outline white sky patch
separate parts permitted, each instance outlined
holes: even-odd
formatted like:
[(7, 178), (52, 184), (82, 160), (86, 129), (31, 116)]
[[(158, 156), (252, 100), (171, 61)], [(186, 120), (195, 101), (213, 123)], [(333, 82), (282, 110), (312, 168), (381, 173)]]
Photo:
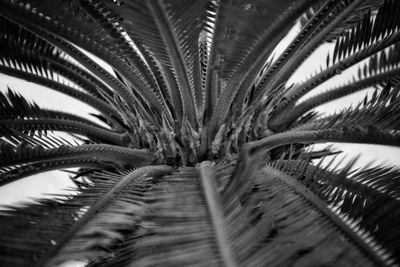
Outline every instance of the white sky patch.
[(87, 115), (90, 113), (98, 113), (98, 111), (92, 107), (67, 95), (58, 92), (48, 88), (44, 86), (39, 85), (6, 75), (0, 73), (0, 91), (6, 92), (8, 87), (13, 91), (19, 93), (28, 100), (32, 100), (39, 105), (39, 107), (53, 110), (62, 111), (85, 117), (86, 118), (92, 120), (97, 121), (93, 116)]
[(272, 59), (275, 60), (279, 57), (279, 55), (283, 53), (283, 52), (299, 32), (300, 30), (300, 23), (296, 23), (298, 24), (295, 24), (285, 37), (278, 43), (271, 54), (267, 60), (268, 61)]
[[(51, 194), (64, 194), (68, 195), (72, 193), (74, 188), (76, 188), (75, 184), (68, 178), (71, 175), (61, 171), (50, 171), (27, 177), (0, 187), (0, 204), (5, 206), (19, 204), (31, 203), (35, 202), (35, 199), (44, 198), (53, 198)], [(0, 210), (3, 209), (0, 205)]]
[(70, 261), (65, 262), (58, 266), (59, 267), (81, 267), (86, 265), (87, 263), (88, 262), (74, 260), (70, 260)]

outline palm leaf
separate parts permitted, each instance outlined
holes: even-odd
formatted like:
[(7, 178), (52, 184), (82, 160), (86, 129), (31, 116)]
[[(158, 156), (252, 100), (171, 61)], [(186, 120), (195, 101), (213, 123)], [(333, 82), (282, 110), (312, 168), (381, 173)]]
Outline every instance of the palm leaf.
[[(278, 42), (278, 38), (272, 41), (270, 39), (271, 36), (280, 36), (288, 31), (293, 22), (293, 18), (298, 16), (305, 8), (309, 4), (314, 1), (285, 1), (284, 3), (273, 1), (266, 2), (264, 7), (263, 3), (251, 4), (246, 3), (236, 4), (228, 1), (219, 8), (221, 9), (226, 8), (228, 13), (216, 26), (216, 33), (215, 44), (217, 51), (228, 51), (227, 59), (217, 58), (216, 59), (210, 58), (211, 62), (217, 60), (214, 65), (219, 66), (218, 61), (223, 61), (228, 63), (229, 68), (232, 68), (237, 75), (235, 78), (230, 80), (221, 93), (217, 106), (210, 124), (210, 131), (212, 136), (216, 134), (218, 126), (221, 125), (239, 88), (243, 90), (248, 90), (255, 75), (257, 75), (272, 51), (273, 46)], [(242, 34), (249, 31), (253, 27), (259, 27), (264, 30), (255, 36), (250, 36), (246, 39), (235, 42), (230, 42), (229, 38), (232, 38), (232, 34)], [(284, 7), (291, 11), (278, 19), (275, 17)], [(263, 10), (271, 10), (268, 17), (271, 23), (266, 24), (263, 14)], [(243, 41), (253, 40), (253, 45), (247, 49), (243, 49)], [(233, 18), (237, 16), (242, 16), (239, 24)], [(222, 74), (222, 77), (227, 76), (231, 79), (231, 75)], [(258, 26), (262, 24), (271, 26), (265, 27)], [(218, 41), (220, 35), (223, 39)], [(232, 64), (229, 60), (236, 61)], [(221, 17), (224, 11), (221, 11)], [(228, 14), (234, 12), (231, 16)], [(233, 46), (229, 47), (231, 43)]]
[(79, 166), (91, 167), (95, 166), (98, 170), (104, 164), (103, 170), (111, 167), (117, 168), (123, 168), (123, 165), (136, 167), (148, 164), (152, 159), (145, 150), (138, 150), (109, 145), (90, 144), (74, 146), (62, 139), (46, 138), (40, 138), (38, 140), (34, 137), (27, 136), (14, 130), (1, 126), (1, 137), (8, 141), (1, 140), (0, 145), (0, 180), (2, 185), (41, 171)]
[[(90, 258), (104, 254), (100, 248), (105, 248), (122, 239), (121, 232), (135, 225), (145, 214), (146, 210), (140, 198), (141, 191), (151, 186), (151, 180), (158, 175), (171, 171), (168, 166), (158, 166), (139, 169), (127, 174), (95, 174), (90, 177), (93, 183), (99, 186), (86, 188), (76, 196), (63, 201), (43, 201), (38, 204), (5, 212), (6, 216), (2, 222), (2, 235), (0, 243), (5, 257), (9, 251), (20, 253), (21, 257), (17, 259), (2, 257), (3, 264), (14, 264), (18, 266), (24, 266), (33, 264), (37, 266), (58, 264), (71, 259), (80, 259), (81, 257)], [(9, 240), (17, 240), (24, 241), (25, 245), (17, 247), (7, 247)], [(7, 226), (22, 228), (26, 230), (16, 233), (11, 229), (7, 230)], [(37, 233), (44, 231), (47, 233), (40, 235), (40, 241), (36, 237)], [(114, 220), (117, 215), (120, 220)], [(54, 228), (55, 224), (59, 227)]]
[[(399, 56), (399, 2), (394, 0), (317, 0), (249, 1), (211, 0), (191, 1), (159, 0), (150, 1), (100, 0), (0, 0), (0, 72), (62, 92), (97, 109), (100, 114), (91, 114), (107, 126), (93, 122), (83, 114), (77, 115), (43, 108), (10, 89), (0, 95), (0, 186), (19, 186), (14, 181), (47, 171), (74, 167), (72, 181), (77, 187), (69, 194), (52, 195), (50, 199), (35, 199), (36, 203), (8, 206), (0, 215), (0, 266), (54, 266), (77, 260), (89, 266), (396, 266), (399, 260), (398, 170), (384, 165), (353, 170), (355, 159), (340, 167), (324, 166), (325, 158), (340, 153), (332, 149), (309, 150), (312, 144), (328, 142), (347, 142), (365, 144), (380, 144), (395, 147), (400, 145), (398, 116)], [(313, 107), (366, 88), (374, 88), (375, 92), (358, 104), (331, 115), (318, 114)], [(302, 80), (288, 85), (289, 78), (315, 50), (326, 44), (334, 45), (321, 63), (324, 67)], [(351, 67), (358, 68), (358, 73), (318, 95), (302, 100), (303, 96)], [(277, 54), (277, 46), (289, 32), (294, 32), (300, 28), (281, 54)], [(102, 59), (108, 66), (98, 63), (93, 56)], [(59, 132), (67, 133), (72, 138), (67, 140)]]
[[(151, 266), (155, 264), (192, 265), (205, 263), (209, 265), (227, 264), (231, 266), (256, 266), (264, 264), (279, 266), (291, 264), (309, 264), (315, 261), (320, 251), (331, 251), (325, 259), (320, 258), (318, 265), (331, 261), (344, 261), (350, 257), (360, 257), (360, 251), (347, 241), (339, 238), (340, 232), (332, 228), (332, 222), (326, 223), (321, 212), (305, 212), (312, 207), (300, 204), (307, 200), (300, 194), (295, 193), (280, 183), (274, 172), (260, 173), (249, 179), (239, 178), (232, 181), (229, 177), (233, 170), (232, 166), (214, 166), (204, 162), (198, 169), (188, 168), (161, 179), (154, 191), (148, 193), (150, 198), (157, 196), (158, 200), (149, 205), (149, 214), (145, 216), (140, 228), (128, 236), (127, 240), (118, 246), (117, 257), (105, 258), (103, 262), (96, 262), (97, 266), (109, 266), (134, 264), (144, 266)], [(238, 195), (230, 193), (236, 186), (242, 186)], [(369, 265), (368, 261), (359, 262), (360, 266)], [(282, 245), (290, 239), (292, 243), (286, 246)], [(157, 225), (147, 223), (154, 220)], [(185, 186), (180, 185), (183, 179)], [(308, 236), (311, 231), (314, 237)], [(249, 194), (252, 189), (255, 194)], [(328, 237), (331, 242), (326, 242)], [(221, 188), (217, 190), (219, 183)], [(306, 236), (307, 242), (303, 241)]]
[[(2, 51), (1, 53), (3, 61), (11, 61), (23, 62), (31, 68), (29, 69), (45, 69), (53, 75), (57, 73), (58, 74), (69, 79), (91, 94), (101, 98), (105, 94), (109, 96), (112, 94), (109, 89), (102, 84), (102, 82), (85, 70), (71, 60), (68, 56), (48, 42), (18, 25), (10, 21), (3, 17), (0, 17), (1, 36), (0, 40), (6, 51)], [(46, 60), (46, 64), (42, 62)], [(95, 89), (92, 87), (99, 87)]]
[[(334, 209), (335, 213), (345, 218), (348, 223), (359, 229), (358, 232), (364, 236), (364, 238), (371, 237), (380, 242), (375, 246), (379, 248), (380, 244), (384, 244), (384, 248), (389, 250), (389, 254), (398, 255), (398, 245), (394, 240), (398, 232), (395, 226), (398, 222), (399, 218), (397, 210), (399, 205), (398, 198), (398, 178), (399, 172), (397, 169), (379, 166), (362, 170), (350, 172), (345, 170), (326, 170), (329, 166), (324, 168), (312, 165), (297, 160), (276, 162), (281, 170), (291, 175), (305, 185)], [(353, 160), (346, 168), (349, 171)]]
[[(308, 79), (298, 86), (293, 87), (283, 94), (284, 101), (281, 101), (274, 111), (276, 113), (280, 112), (292, 104), (311, 89), (351, 66), (398, 42), (399, 38), (396, 26), (399, 22), (395, 14), (397, 8), (398, 2), (394, 1), (385, 1), (385, 4), (379, 9), (378, 14), (383, 14), (373, 20), (372, 21), (370, 13), (366, 15), (364, 20), (356, 27), (344, 37), (337, 40), (333, 56), (333, 63), (327, 68)], [(394, 18), (389, 20), (380, 19), (380, 17)], [(337, 57), (342, 60), (335, 62)]]
[(6, 95), (0, 92), (0, 109), (2, 113), (0, 116), (0, 123), (4, 126), (30, 134), (40, 133), (50, 131), (64, 131), (89, 136), (95, 140), (106, 142), (106, 143), (119, 144), (128, 137), (116, 132), (111, 131), (99, 125), (81, 117), (63, 112), (59, 112), (41, 109), (34, 103), (30, 103), (24, 98), (9, 89)]
[[(279, 116), (271, 116), (269, 122), (270, 126), (278, 129), (286, 128), (296, 119), (314, 107), (361, 90), (372, 87), (380, 88), (386, 84), (386, 86), (397, 86), (399, 58), (398, 45), (395, 45), (388, 50), (371, 57), (368, 63), (359, 67), (357, 75), (358, 77), (351, 80), (344, 85), (330, 89), (322, 93), (320, 93), (293, 106), (291, 111), (288, 113), (284, 113)], [(387, 80), (392, 80), (391, 85), (387, 84)]]

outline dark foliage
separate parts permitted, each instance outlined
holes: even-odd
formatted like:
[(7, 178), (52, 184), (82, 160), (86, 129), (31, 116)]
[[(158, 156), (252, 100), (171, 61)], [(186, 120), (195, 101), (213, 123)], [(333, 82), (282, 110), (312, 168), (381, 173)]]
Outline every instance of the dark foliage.
[[(400, 1), (394, 0), (195, 0), (67, 0), (0, 0), (0, 73), (38, 84), (74, 98), (93, 107), (98, 113), (92, 114), (101, 124), (80, 115), (43, 108), (11, 89), (0, 93), (0, 186), (49, 170), (76, 168), (71, 178), (77, 189), (70, 195), (56, 195), (51, 199), (37, 199), (35, 203), (7, 207), (0, 214), (0, 266), (56, 266), (75, 259), (91, 266), (397, 266), (400, 262), (400, 171), (394, 167), (380, 166), (354, 170), (354, 159), (340, 167), (321, 163), (340, 152), (329, 148), (311, 151), (310, 146), (317, 143), (336, 142), (399, 146), (400, 26)], [(331, 115), (319, 114), (314, 108), (333, 100), (370, 88), (375, 92), (358, 104)], [(321, 62), (321, 69), (293, 85), (287, 82), (315, 50), (327, 44), (332, 45)], [(305, 95), (352, 67), (356, 68), (355, 76), (325, 91), (304, 99)], [(300, 30), (280, 55), (274, 49), (294, 26)], [(91, 54), (101, 58), (113, 69), (112, 73), (94, 61)], [(67, 141), (60, 133), (69, 134), (74, 141)]]

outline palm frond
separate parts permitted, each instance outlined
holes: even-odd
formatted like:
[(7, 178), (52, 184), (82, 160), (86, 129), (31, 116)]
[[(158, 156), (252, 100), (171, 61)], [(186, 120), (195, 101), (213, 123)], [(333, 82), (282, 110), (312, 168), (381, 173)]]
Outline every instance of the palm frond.
[(330, 78), (346, 69), (384, 49), (393, 45), (399, 41), (399, 34), (396, 25), (400, 22), (397, 18), (396, 13), (398, 2), (394, 1), (386, 1), (384, 5), (379, 9), (378, 13), (383, 13), (385, 17), (393, 18), (392, 20), (372, 19), (370, 14), (367, 14), (363, 20), (351, 31), (354, 36), (350, 39), (350, 35), (346, 38), (338, 40), (333, 54), (333, 58), (339, 57), (340, 61), (333, 60), (333, 64), (329, 65), (329, 67), (316, 74), (299, 85), (293, 87), (274, 99), (279, 102), (274, 110), (274, 113), (282, 112), (289, 107), (303, 95)]
[[(118, 5), (109, 1), (104, 4), (115, 14), (123, 19), (121, 24), (137, 46), (145, 45), (145, 49), (152, 53), (162, 65), (169, 69), (173, 68), (174, 79), (177, 83), (182, 101), (183, 105), (183, 116), (187, 116), (192, 125), (197, 125), (196, 110), (193, 109), (195, 106), (194, 92), (202, 90), (197, 85), (194, 89), (195, 84), (193, 80), (193, 76), (197, 75), (194, 61), (197, 50), (197, 38), (202, 25), (200, 14), (204, 13), (206, 1), (196, 1), (196, 3), (177, 1), (169, 1), (165, 3), (155, 1), (147, 3), (129, 2)], [(176, 25), (177, 21), (180, 23), (178, 27)]]
[[(396, 266), (399, 262), (399, 170), (382, 165), (354, 171), (354, 161), (333, 167), (333, 160), (325, 166), (326, 157), (341, 153), (331, 148), (312, 150), (309, 145), (327, 142), (348, 142), (362, 144), (381, 144), (395, 147), (400, 145), (399, 118), (399, 73), (400, 3), (395, 0), (250, 0), (246, 1), (216, 0), (165, 0), (143, 1), (111, 0), (0, 0), (0, 72), (62, 92), (96, 108), (100, 114), (90, 114), (106, 125), (96, 123), (83, 116), (43, 108), (10, 90), (0, 94), (0, 186), (19, 186), (13, 182), (34, 174), (73, 167), (71, 180), (76, 186), (69, 194), (51, 195), (52, 199), (37, 199), (35, 204), (11, 206), (0, 212), (0, 266), (54, 266), (75, 259), (91, 266), (337, 266)], [(316, 113), (314, 107), (357, 91), (372, 88), (376, 91), (358, 104), (331, 115)], [(288, 80), (316, 50), (329, 45), (321, 69), (302, 81), (289, 84)], [(322, 93), (305, 100), (300, 99), (336, 75), (340, 80), (342, 71), (351, 71), (358, 68), (358, 72)], [(282, 53), (277, 54), (289, 33), (295, 35)]]
[(329, 122), (331, 122), (332, 127), (330, 127), (329, 123), (322, 126), (320, 123), (307, 125), (302, 129), (291, 130), (277, 134), (255, 141), (247, 143), (243, 149), (243, 154), (247, 156), (260, 156), (274, 148), (289, 144), (302, 143), (308, 144), (326, 142), (341, 142), (345, 143), (349, 142), (363, 144), (375, 144), (395, 146), (400, 146), (400, 136), (398, 132), (394, 132), (389, 129), (383, 129), (369, 125), (365, 126), (365, 125), (354, 127), (346, 125), (333, 125), (337, 118), (335, 118)]
[(63, 140), (59, 142), (54, 143), (54, 139), (50, 139), (43, 144), (46, 139), (36, 139), (2, 126), (1, 137), (6, 139), (0, 141), (0, 154), (1, 184), (3, 184), (11, 182), (42, 170), (50, 170), (58, 168), (76, 166), (91, 166), (95, 165), (97, 169), (103, 163), (105, 168), (112, 166), (118, 169), (129, 166), (137, 167), (149, 164), (151, 162), (151, 158), (147, 151), (143, 150), (138, 150), (116, 146), (101, 144), (90, 144), (73, 146)]
[[(172, 171), (169, 166), (152, 166), (138, 169), (129, 173), (122, 174), (110, 173), (96, 173), (90, 176), (91, 182), (98, 186), (90, 186), (82, 191), (76, 196), (70, 196), (66, 199), (42, 201), (37, 204), (4, 212), (5, 216), (1, 223), (2, 235), (0, 241), (1, 251), (5, 257), (1, 257), (2, 264), (21, 266), (48, 266), (60, 264), (72, 259), (91, 259), (107, 253), (105, 248), (123, 240), (122, 232), (133, 229), (146, 213), (146, 207), (140, 197), (143, 191), (151, 187), (153, 178)], [(7, 246), (10, 240), (23, 241), (25, 245), (13, 247)], [(7, 252), (20, 253), (20, 259), (9, 258)], [(25, 229), (16, 233), (14, 227)], [(43, 233), (37, 237), (38, 232)]]
[[(396, 44), (387, 51), (384, 51), (376, 55), (372, 56), (368, 62), (358, 68), (357, 78), (353, 77), (353, 80), (348, 82), (344, 85), (326, 91), (292, 106), (290, 112), (284, 113), (276, 113), (271, 115), (268, 122), (271, 128), (278, 129), (285, 129), (296, 119), (312, 108), (327, 102), (370, 87), (381, 88), (384, 86), (397, 86), (399, 77), (399, 59), (398, 44)], [(389, 80), (391, 84), (387, 84)]]
[[(269, 64), (254, 89), (253, 95), (251, 101), (259, 101), (259, 98), (269, 92), (279, 92), (280, 84), (291, 75), (294, 70), (301, 64), (308, 54), (318, 47), (319, 42), (325, 38), (327, 34), (337, 27), (342, 23), (344, 18), (349, 17), (344, 14), (350, 14), (361, 5), (360, 1), (347, 1), (343, 2), (331, 1), (325, 1), (316, 12), (304, 26), (291, 43), (273, 64)], [(242, 103), (244, 100), (245, 94), (242, 98)], [(307, 48), (303, 47), (307, 44)]]
[(91, 121), (78, 116), (63, 112), (59, 112), (42, 109), (34, 102), (30, 103), (20, 95), (15, 93), (9, 89), (6, 94), (0, 93), (0, 109), (1, 113), (0, 118), (0, 123), (5, 126), (31, 135), (37, 133), (40, 135), (42, 133), (46, 134), (49, 131), (64, 131), (89, 136), (94, 140), (103, 141), (107, 143), (118, 144), (122, 144), (128, 137), (122, 134), (107, 129)]
[(58, 73), (74, 82), (89, 92), (97, 97), (102, 98), (102, 94), (112, 95), (111, 94), (110, 90), (106, 87), (94, 76), (69, 59), (67, 55), (45, 40), (39, 37), (33, 33), (10, 21), (3, 17), (0, 17), (0, 26), (1, 30), (0, 39), (1, 44), (6, 51), (1, 51), (2, 57), (29, 63), (34, 66), (38, 63), (37, 69), (43, 68), (43, 61), (46, 61), (46, 67), (54, 73)]
[[(53, 18), (58, 23), (50, 23), (42, 14), (38, 15), (35, 10), (37, 4), (40, 10), (41, 4), (48, 11), (57, 13), (57, 16), (60, 16), (59, 12), (67, 9), (52, 10), (45, 2), (37, 2), (29, 4), (26, 6), (8, 2), (1, 2), (2, 10), (6, 10), (7, 14), (2, 14), (9, 19), (27, 28), (32, 32), (59, 48), (60, 48), (70, 56), (76, 60), (93, 73), (101, 78), (104, 82), (123, 96), (124, 102), (130, 106), (134, 103), (139, 105), (138, 100), (133, 94), (131, 90), (119, 82), (116, 78), (111, 75), (95, 62), (71, 44), (57, 37), (57, 34), (64, 33), (67, 39), (72, 39), (83, 47), (92, 50), (100, 43), (93, 43), (90, 38), (84, 38), (87, 36), (98, 33), (96, 26), (92, 25), (93, 29), (90, 29), (90, 21), (89, 17), (81, 14), (83, 16), (71, 16), (77, 19), (69, 22), (77, 26), (80, 23), (89, 24), (85, 28), (90, 32), (81, 33), (61, 30), (70, 27), (57, 20), (61, 17)], [(153, 101), (153, 103), (159, 103), (151, 93), (142, 89), (143, 92), (150, 97), (149, 101)], [(134, 77), (129, 77), (134, 86), (139, 82), (136, 74)], [(37, 21), (37, 25), (32, 25), (27, 18)], [(103, 58), (108, 54), (103, 49), (103, 53), (97, 56)], [(65, 23), (70, 17), (67, 10), (64, 19)], [(125, 69), (119, 61), (120, 67), (116, 68), (122, 71)], [(160, 110), (160, 105), (154, 105), (155, 109)], [(147, 114), (146, 110), (142, 107), (142, 113)], [(139, 85), (139, 88), (143, 88), (143, 85)], [(116, 62), (110, 59), (109, 62)], [(52, 14), (47, 14), (48, 18)]]
[[(107, 257), (93, 264), (99, 266), (132, 265), (151, 266), (157, 264), (189, 265), (205, 263), (209, 265), (226, 264), (233, 266), (256, 266), (264, 264), (275, 266), (294, 264), (309, 264), (314, 263), (323, 264), (331, 261), (344, 262), (353, 256), (361, 260), (356, 263), (361, 266), (371, 264), (368, 260), (362, 259), (362, 252), (351, 243), (339, 237), (343, 234), (332, 226), (337, 223), (342, 224), (344, 230), (350, 228), (342, 222), (327, 222), (321, 210), (329, 212), (327, 208), (312, 208), (307, 205), (300, 205), (307, 201), (302, 194), (296, 193), (282, 184), (276, 176), (276, 172), (259, 173), (250, 179), (234, 176), (239, 179), (232, 180), (233, 165), (225, 165), (213, 166), (208, 163), (203, 163), (196, 169), (192, 168), (182, 169), (177, 173), (162, 178), (153, 192), (148, 192), (148, 197), (156, 199), (148, 206), (149, 214), (143, 218), (142, 227), (130, 234), (126, 240), (117, 246), (117, 253), (115, 257)], [(332, 251), (335, 246), (339, 251), (318, 256), (321, 251)], [(289, 250), (283, 244), (289, 240), (294, 243)], [(237, 194), (232, 194), (236, 186), (241, 188)], [(181, 187), (183, 179), (185, 186)], [(149, 224), (150, 221), (158, 224)], [(179, 248), (179, 257), (176, 253)], [(302, 238), (307, 237), (307, 242)]]
[(364, 100), (354, 107), (351, 107), (343, 110), (337, 114), (326, 116), (325, 119), (317, 119), (312, 122), (297, 127), (295, 128), (301, 130), (314, 129), (320, 127), (328, 127), (332, 128), (339, 127), (350, 127), (355, 124), (358, 127), (368, 128), (369, 127), (385, 131), (391, 131), (395, 134), (399, 127), (398, 122), (398, 108), (399, 94), (397, 86), (392, 86), (389, 81), (384, 88), (378, 94), (378, 90), (375, 90), (371, 97), (372, 98), (365, 97)]
[(126, 164), (135, 166), (139, 166), (149, 162), (149, 154), (145, 151), (137, 150), (126, 148), (109, 145), (99, 145), (95, 144), (72, 147), (62, 147), (55, 149), (45, 149), (41, 146), (30, 147), (22, 145), (15, 148), (7, 144), (2, 144), (1, 150), (2, 152), (2, 158), (0, 166), (3, 167), (27, 163), (34, 161), (48, 161), (65, 159), (66, 160), (79, 157), (86, 158), (92, 158), (96, 156), (97, 160), (111, 161), (115, 160), (116, 162), (121, 161)]
[(387, 256), (391, 255), (397, 258), (399, 248), (397, 243), (394, 241), (398, 232), (395, 226), (398, 222), (399, 218), (397, 209), (399, 205), (398, 197), (400, 192), (398, 190), (399, 171), (394, 168), (380, 166), (353, 171), (349, 171), (355, 161), (350, 161), (345, 168), (338, 170), (327, 170), (331, 166), (324, 167), (316, 166), (308, 162), (296, 160), (275, 162), (276, 166), (284, 172), (294, 176), (290, 179), (296, 179), (316, 194), (321, 199), (327, 203), (334, 212), (340, 216), (358, 232), (365, 239), (371, 238), (371, 244), (376, 243), (374, 246), (379, 249), (390, 253)]
[[(230, 78), (222, 90), (210, 123), (210, 129), (211, 137), (215, 135), (219, 127), (225, 119), (234, 98), (239, 90), (248, 90), (254, 82), (254, 77), (259, 73), (278, 41), (291, 27), (294, 23), (297, 17), (305, 10), (308, 4), (315, 2), (311, 0), (297, 1), (270, 1), (257, 4), (222, 2), (217, 15), (223, 18), (218, 20), (215, 27), (214, 50), (210, 52), (220, 54), (218, 57), (210, 55), (210, 60), (214, 60), (214, 65), (224, 70), (225, 61), (227, 65), (228, 74), (221, 72), (219, 75), (226, 78)], [(255, 27), (262, 30), (254, 36), (249, 36), (242, 40), (233, 39), (235, 34), (241, 35), (252, 32), (250, 29)], [(277, 18), (280, 11), (286, 9), (289, 11), (283, 15)], [(252, 44), (249, 48), (245, 43), (249, 40), (253, 40)], [(262, 14), (268, 9), (268, 16)], [(220, 51), (223, 51), (226, 56), (222, 56)], [(240, 18), (239, 24), (237, 21), (236, 17)], [(266, 17), (268, 18), (269, 23), (266, 22)], [(232, 78), (233, 73), (237, 75)], [(276, 38), (271, 40), (272, 36)], [(235, 41), (233, 43), (229, 38)]]
[(93, 107), (108, 116), (113, 116), (117, 118), (119, 117), (119, 114), (105, 102), (99, 99), (84, 92), (76, 86), (69, 82), (59, 78), (58, 76), (53, 76), (51, 72), (48, 72), (48, 68), (42, 68), (42, 65), (38, 65), (34, 66), (29, 63), (25, 62), (4, 59), (0, 64), (0, 72), (4, 74), (8, 75), (36, 83), (44, 86), (77, 99)]
[(324, 203), (315, 195), (304, 186), (303, 186), (297, 182), (295, 177), (289, 176), (272, 168), (266, 168), (275, 175), (273, 176), (282, 183), (291, 188), (291, 190), (295, 191), (311, 204), (326, 218), (338, 228), (339, 228), (342, 233), (346, 233), (347, 238), (363, 252), (367, 255), (369, 255), (369, 259), (377, 265), (389, 265), (393, 263), (393, 255), (386, 252), (382, 253), (382, 248), (381, 244), (377, 244), (372, 240), (368, 240), (365, 236), (365, 232), (350, 223), (354, 221), (346, 221), (346, 218), (337, 216), (333, 211), (328, 208), (326, 203)]

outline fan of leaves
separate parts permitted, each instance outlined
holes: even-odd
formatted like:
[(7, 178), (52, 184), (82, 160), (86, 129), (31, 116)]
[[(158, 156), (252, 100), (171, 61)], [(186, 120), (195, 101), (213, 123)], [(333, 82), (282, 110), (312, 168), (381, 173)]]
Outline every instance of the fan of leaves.
[[(42, 85), (92, 106), (98, 112), (90, 118), (75, 114), (43, 108), (10, 89), (0, 93), (0, 186), (46, 171), (75, 167), (73, 181), (77, 187), (74, 192), (6, 208), (0, 214), (0, 266), (56, 266), (71, 260), (79, 260), (91, 266), (347, 266), (396, 266), (399, 262), (399, 172), (395, 167), (379, 166), (353, 170), (354, 160), (343, 167), (322, 166), (326, 157), (339, 153), (329, 148), (310, 152), (309, 145), (326, 142), (345, 142), (399, 146), (399, 80), (400, 2), (396, 0), (238, 0), (201, 0), (197, 1), (165, 0), (140, 1), (110, 0), (0, 0), (0, 73)], [(358, 91), (372, 88), (376, 91), (358, 104), (331, 115), (318, 114), (314, 109), (320, 105)], [(326, 44), (333, 45), (319, 70), (295, 84), (286, 83), (290, 77), (315, 50)], [(353, 66), (359, 69), (353, 78), (309, 98), (302, 97)], [(275, 48), (293, 27), (299, 29), (282, 54), (277, 54)], [(106, 70), (92, 55), (104, 60), (113, 71)]]

